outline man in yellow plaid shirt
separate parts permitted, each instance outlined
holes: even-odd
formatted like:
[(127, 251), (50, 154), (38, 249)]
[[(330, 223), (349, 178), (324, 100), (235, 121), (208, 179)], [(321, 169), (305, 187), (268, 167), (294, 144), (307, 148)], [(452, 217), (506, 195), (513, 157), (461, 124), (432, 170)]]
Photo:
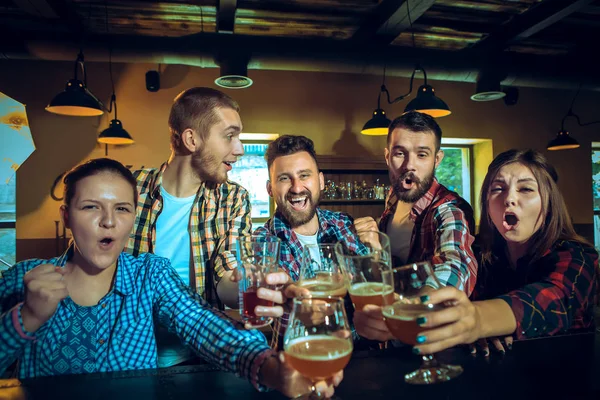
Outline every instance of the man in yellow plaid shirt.
[[(227, 175), (236, 161), (244, 152), (240, 137), (242, 127), (238, 104), (226, 94), (211, 88), (196, 87), (184, 91), (175, 98), (169, 117), (171, 152), (169, 159), (159, 168), (133, 171), (138, 183), (139, 198), (136, 213), (136, 222), (125, 250), (136, 256), (140, 253), (149, 252), (168, 258), (183, 279), (210, 303), (221, 308), (225, 305), (238, 308), (238, 284), (230, 278), (236, 266), (236, 258), (232, 251), (238, 238), (251, 234), (250, 200), (248, 192), (237, 184), (227, 180)], [(171, 357), (172, 362), (166, 361), (161, 366), (171, 365), (189, 357)]]

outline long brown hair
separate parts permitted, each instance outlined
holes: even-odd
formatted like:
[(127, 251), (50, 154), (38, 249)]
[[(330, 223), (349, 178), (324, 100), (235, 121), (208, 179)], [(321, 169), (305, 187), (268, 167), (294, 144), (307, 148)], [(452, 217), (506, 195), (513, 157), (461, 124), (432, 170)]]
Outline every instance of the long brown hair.
[(506, 242), (494, 225), (489, 214), (488, 199), (491, 184), (501, 168), (509, 164), (518, 163), (529, 168), (537, 181), (542, 202), (542, 213), (543, 217), (542, 224), (530, 239), (530, 244), (527, 254), (532, 257), (531, 261), (537, 260), (558, 240), (569, 240), (592, 246), (588, 241), (576, 233), (562, 195), (559, 190), (557, 184), (558, 176), (553, 166), (549, 164), (542, 154), (532, 149), (524, 150), (511, 149), (498, 155), (491, 163), (481, 189), (481, 212), (480, 233), (482, 256), (483, 260), (487, 262), (492, 261), (492, 252), (503, 251), (506, 247)]

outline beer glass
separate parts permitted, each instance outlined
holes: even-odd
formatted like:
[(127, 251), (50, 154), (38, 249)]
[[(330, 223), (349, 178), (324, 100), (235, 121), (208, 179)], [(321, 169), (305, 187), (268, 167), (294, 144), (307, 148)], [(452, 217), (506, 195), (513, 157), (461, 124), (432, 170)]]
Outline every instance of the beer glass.
[(280, 244), (280, 240), (274, 236), (265, 236), (254, 235), (247, 237), (239, 238), (237, 242), (237, 253), (240, 276), (239, 285), (239, 297), (241, 317), (245, 324), (255, 328), (268, 325), (272, 322), (272, 317), (257, 316), (255, 312), (256, 306), (273, 306), (273, 302), (258, 298), (257, 293), (258, 289), (262, 287), (273, 289), (266, 284), (266, 275), (272, 272), (276, 272), (279, 258)]
[(382, 272), (391, 270), (391, 264), (390, 241), (388, 236), (382, 232), (370, 232), (368, 240), (363, 241), (364, 246), (361, 251), (354, 249), (349, 249), (347, 245), (340, 242), (335, 246), (336, 255), (341, 265), (345, 271), (349, 284), (349, 294), (356, 310), (360, 311), (368, 304), (383, 306), (384, 302), (383, 298), (388, 296), (388, 302), (393, 302), (393, 285), (389, 282), (384, 282)]
[[(292, 368), (314, 383), (318, 381), (330, 378), (337, 372), (344, 369), (348, 363), (352, 354), (353, 346), (350, 329), (344, 307), (344, 300), (334, 296), (325, 297), (300, 297), (294, 299), (289, 325), (284, 336), (284, 346), (285, 356)], [(313, 385), (312, 392), (308, 398), (321, 398)]]
[[(426, 329), (417, 324), (417, 318), (428, 313), (439, 310), (444, 307), (441, 305), (423, 304), (419, 297), (429, 292), (441, 288), (440, 284), (435, 275), (429, 262), (420, 262), (399, 267), (383, 272), (384, 281), (392, 283), (394, 290), (394, 298), (384, 297), (384, 304), (382, 311), (385, 323), (393, 336), (400, 341), (413, 346), (417, 344), (416, 337)], [(423, 355), (420, 368), (405, 375), (405, 382), (413, 384), (431, 384), (450, 380), (460, 375), (463, 370), (461, 366), (439, 364), (433, 355)]]
[(297, 285), (310, 291), (312, 296), (332, 296), (344, 298), (347, 292), (347, 283), (345, 275), (335, 255), (334, 244), (310, 244), (304, 246), (300, 273)]

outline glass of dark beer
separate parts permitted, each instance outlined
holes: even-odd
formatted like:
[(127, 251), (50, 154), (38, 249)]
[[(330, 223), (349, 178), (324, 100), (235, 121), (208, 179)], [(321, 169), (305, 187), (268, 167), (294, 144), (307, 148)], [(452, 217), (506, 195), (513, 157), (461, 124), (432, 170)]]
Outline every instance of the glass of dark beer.
[(238, 239), (237, 244), (237, 254), (239, 265), (239, 297), (241, 318), (246, 325), (256, 328), (268, 325), (272, 322), (272, 317), (257, 316), (254, 309), (258, 306), (273, 306), (273, 302), (258, 298), (258, 288), (264, 288), (275, 289), (268, 286), (265, 279), (267, 274), (276, 272), (279, 258), (280, 244), (280, 240), (274, 236), (263, 236), (253, 235), (248, 237)]

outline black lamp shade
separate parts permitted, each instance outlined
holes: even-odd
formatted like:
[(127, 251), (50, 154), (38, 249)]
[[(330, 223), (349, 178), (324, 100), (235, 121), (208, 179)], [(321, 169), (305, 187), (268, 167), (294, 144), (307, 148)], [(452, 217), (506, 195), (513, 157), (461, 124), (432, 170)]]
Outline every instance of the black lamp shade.
[(479, 76), (477, 81), (475, 93), (470, 97), (472, 101), (483, 102), (497, 100), (506, 96), (506, 93), (501, 88), (500, 82), (503, 78), (502, 74), (500, 74), (494, 71), (483, 71)]
[(391, 122), (385, 115), (385, 110), (378, 108), (373, 113), (373, 117), (366, 123), (361, 131), (362, 134), (375, 136), (378, 135), (387, 135), (389, 127)]
[(248, 61), (245, 57), (228, 57), (222, 59), (220, 62), (220, 76), (215, 79), (215, 84), (218, 86), (229, 89), (241, 89), (249, 87), (253, 84), (253, 80), (248, 77), (247, 67)]
[(405, 113), (411, 111), (415, 111), (430, 115), (435, 118), (446, 116), (452, 113), (445, 102), (439, 98), (435, 96), (435, 89), (429, 85), (421, 85), (418, 90), (417, 97), (408, 103), (405, 109)]
[(133, 144), (134, 141), (127, 131), (123, 129), (121, 121), (117, 119), (113, 119), (110, 123), (109, 128), (108, 128), (101, 132), (97, 140), (99, 143), (115, 145), (122, 145)]
[(570, 133), (566, 131), (562, 130), (558, 132), (557, 137), (548, 143), (547, 150), (553, 151), (579, 148), (580, 144), (573, 138), (568, 134)]
[(47, 111), (57, 114), (71, 116), (98, 116), (103, 114), (103, 108), (97, 99), (91, 94), (80, 80), (74, 79), (70, 79), (67, 83), (64, 91), (55, 96), (46, 108)]

